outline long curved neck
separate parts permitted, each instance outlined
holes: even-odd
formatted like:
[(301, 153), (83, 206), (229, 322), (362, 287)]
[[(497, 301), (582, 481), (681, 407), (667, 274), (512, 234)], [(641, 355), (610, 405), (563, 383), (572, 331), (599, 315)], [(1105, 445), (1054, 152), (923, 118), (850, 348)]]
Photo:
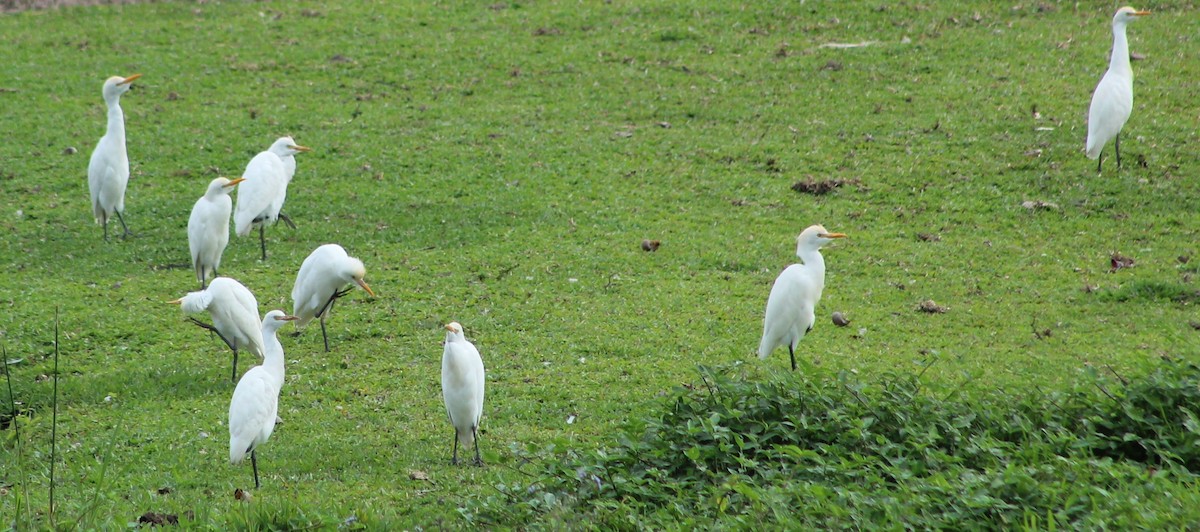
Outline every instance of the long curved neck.
[(277, 384), (281, 386), (283, 382), (285, 373), (284, 354), (282, 346), (277, 337), (276, 331), (264, 329), (263, 333), (264, 347), (264, 361), (263, 366), (270, 374), (276, 378)]
[(1130, 58), (1125, 24), (1113, 24), (1113, 48), (1111, 53), (1109, 70), (1115, 74), (1120, 74), (1132, 77), (1132, 72), (1130, 62)]
[(124, 144), (125, 136), (124, 119), (123, 112), (119, 104), (119, 96), (107, 102), (108, 110), (107, 137), (108, 136)]
[(825, 263), (822, 256), (818, 250), (814, 249), (808, 250), (798, 250), (797, 254), (806, 269), (811, 272), (815, 279), (823, 286), (825, 271)]

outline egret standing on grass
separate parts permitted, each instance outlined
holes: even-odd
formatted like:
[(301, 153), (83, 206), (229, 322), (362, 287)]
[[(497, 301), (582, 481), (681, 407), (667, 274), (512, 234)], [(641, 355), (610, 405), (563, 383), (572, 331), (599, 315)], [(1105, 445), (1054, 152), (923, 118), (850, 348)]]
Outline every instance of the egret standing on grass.
[(285, 372), (284, 352), (276, 333), (281, 326), (297, 318), (274, 309), (263, 318), (261, 332), (265, 345), (265, 357), (262, 365), (251, 368), (238, 382), (233, 394), (229, 408), (230, 462), (234, 465), (240, 464), (248, 453), (251, 459), (256, 489), (260, 487), (256, 458), (256, 448), (267, 441), (272, 433), (277, 419), (279, 393), (284, 382)]
[(229, 221), (232, 209), (232, 201), (229, 195), (230, 190), (244, 179), (242, 178), (231, 180), (219, 176), (210, 183), (205, 194), (195, 203), (190, 215), (188, 223), (189, 246), (194, 270), (198, 279), (201, 283), (201, 290), (206, 289), (206, 282), (210, 274), (216, 275), (219, 268), (222, 255), (229, 239)]
[(1088, 134), (1086, 144), (1086, 154), (1089, 159), (1098, 159), (1097, 172), (1101, 170), (1102, 162), (1101, 155), (1104, 147), (1110, 139), (1114, 140), (1117, 168), (1121, 167), (1119, 144), (1119, 135), (1131, 113), (1133, 105), (1133, 79), (1126, 30), (1126, 25), (1141, 16), (1149, 15), (1149, 11), (1139, 11), (1129, 7), (1121, 7), (1112, 19), (1113, 43), (1109, 67), (1096, 88), (1091, 101), (1088, 118)]
[(262, 333), (262, 324), (258, 316), (258, 304), (252, 293), (238, 281), (227, 277), (216, 277), (205, 290), (189, 293), (182, 298), (169, 302), (181, 305), (182, 310), (187, 313), (209, 312), (213, 320), (212, 326), (194, 318), (190, 319), (201, 327), (214, 332), (226, 343), (233, 352), (233, 367), (231, 381), (237, 382), (237, 362), (239, 350), (244, 348), (249, 350), (261, 359), (264, 355), (264, 341)]
[(819, 249), (834, 239), (846, 237), (840, 233), (830, 233), (820, 225), (814, 225), (805, 229), (797, 238), (797, 255), (802, 263), (790, 265), (781, 272), (770, 292), (766, 308), (763, 336), (758, 351), (759, 358), (764, 359), (779, 346), (787, 345), (791, 359), (792, 370), (796, 370), (795, 350), (799, 342), (812, 327), (815, 322), (815, 309), (824, 288), (825, 264)]
[(276, 201), (272, 203), (271, 208), (277, 215), (278, 219), (284, 221), (290, 228), (295, 229), (295, 225), (287, 215), (280, 212), (286, 198), (286, 189), (293, 178), (297, 167), (295, 155), (301, 152), (312, 151), (307, 147), (296, 145), (292, 137), (281, 137), (273, 143), (269, 150), (279, 156), (284, 166), (285, 173), (284, 190), (282, 194), (278, 195)]
[(474, 461), (475, 465), (483, 465), (478, 446), (478, 428), (483, 406), (485, 386), (485, 370), (479, 353), (473, 344), (465, 339), (462, 327), (458, 322), (452, 322), (444, 327), (447, 331), (442, 362), (442, 384), (444, 401), (447, 412), (455, 431), (452, 459), (453, 464), (458, 465), (457, 451), (460, 442), (465, 446), (473, 443), (475, 454)]
[(239, 187), (234, 215), (235, 229), (238, 236), (247, 236), (255, 226), (259, 229), (262, 260), (267, 260), (265, 244), (265, 227), (274, 224), (277, 220), (285, 200), (288, 182), (287, 171), (280, 154), (295, 154), (309, 149), (292, 143), (290, 137), (285, 137), (278, 140), (266, 151), (258, 153), (248, 164), (243, 174), (245, 182)]
[(319, 317), (326, 353), (329, 349), (325, 323), (325, 318), (331, 310), (336, 299), (347, 294), (354, 287), (342, 288), (352, 283), (359, 285), (374, 298), (374, 293), (364, 280), (365, 268), (361, 260), (349, 256), (343, 248), (336, 244), (324, 244), (313, 251), (303, 262), (297, 276), (292, 293), (294, 308), (293, 314), (299, 319), (297, 326), (302, 327), (308, 324), (314, 317)]
[(132, 235), (123, 219), (124, 199), (130, 172), (129, 162), (126, 147), (124, 116), (120, 104), (120, 96), (130, 89), (133, 81), (139, 78), (142, 74), (135, 74), (124, 78), (116, 76), (108, 78), (103, 86), (102, 93), (107, 105), (107, 132), (98, 142), (91, 156), (88, 168), (88, 181), (94, 217), (104, 227), (104, 239), (108, 239), (107, 225), (114, 212), (124, 228), (123, 238)]

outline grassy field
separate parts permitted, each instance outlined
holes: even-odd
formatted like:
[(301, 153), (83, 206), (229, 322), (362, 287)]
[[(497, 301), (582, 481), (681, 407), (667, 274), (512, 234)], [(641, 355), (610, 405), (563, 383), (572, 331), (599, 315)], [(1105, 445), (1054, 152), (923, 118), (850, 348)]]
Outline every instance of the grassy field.
[[(1124, 169), (1107, 160), (1102, 174), (1082, 155), (1089, 95), (1107, 66), (1113, 5), (841, 2), (615, 2), (600, 3), (210, 2), (71, 8), (0, 15), (6, 58), (0, 66), (0, 191), (0, 329), (22, 415), (19, 450), (10, 427), (0, 448), (0, 515), (46, 525), (55, 308), (61, 317), (56, 521), (116, 528), (155, 511), (216, 528), (279, 516), (305, 523), (357, 522), (431, 528), (466, 526), (471, 502), (494, 495), (496, 485), (527, 480), (529, 449), (603, 449), (628, 422), (654, 414), (677, 386), (698, 384), (697, 365), (738, 366), (752, 379), (787, 378), (786, 352), (760, 362), (754, 356), (770, 282), (794, 257), (794, 236), (814, 222), (850, 236), (825, 250), (828, 278), (816, 328), (796, 353), (807, 375), (918, 373), (929, 388), (1012, 396), (1069, 387), (1087, 365), (1138, 376), (1162, 356), (1196, 358), (1198, 171), (1199, 23), (1190, 2), (1161, 2), (1129, 31), (1135, 61), (1135, 109), (1123, 135)], [(250, 158), (286, 133), (315, 151), (300, 155), (285, 209), (299, 226), (268, 229), (269, 260), (259, 261), (257, 238), (232, 238), (221, 268), (256, 293), (262, 311), (290, 308), (290, 287), (302, 259), (321, 243), (337, 242), (365, 262), (375, 299), (358, 290), (340, 303), (329, 321), (332, 353), (324, 354), (317, 328), (282, 337), (289, 372), (279, 405), (284, 422), (259, 453), (263, 484), (249, 504), (234, 499), (234, 489), (252, 487), (251, 469), (227, 464), (228, 351), (165, 302), (197, 288), (187, 264), (188, 210), (214, 176), (238, 176)], [(103, 80), (136, 72), (144, 75), (123, 98), (132, 171), (125, 216), (137, 238), (105, 242), (91, 217), (86, 182), (87, 156), (104, 129)], [(489, 369), (481, 468), (449, 466), (451, 435), (439, 391), (442, 323), (461, 321)], [(795, 182), (834, 180), (845, 184), (822, 196), (792, 191)], [(1136, 260), (1133, 268), (1109, 271), (1114, 251)], [(835, 309), (853, 320), (843, 329), (828, 321)], [(924, 300), (935, 301), (945, 313), (918, 312)], [(658, 252), (643, 252), (642, 239), (661, 240)]]

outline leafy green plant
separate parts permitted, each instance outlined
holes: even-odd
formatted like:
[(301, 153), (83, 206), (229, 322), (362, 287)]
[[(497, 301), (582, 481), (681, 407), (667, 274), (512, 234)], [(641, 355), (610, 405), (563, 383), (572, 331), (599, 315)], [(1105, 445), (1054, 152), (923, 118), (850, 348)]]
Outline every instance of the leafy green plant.
[(1108, 522), (1145, 523), (1200, 517), (1200, 513), (1166, 504), (1149, 507), (1131, 505), (1127, 496), (1149, 497), (1164, 486), (1194, 483), (1195, 427), (1186, 404), (1195, 404), (1200, 367), (1168, 361), (1144, 377), (1118, 386), (1111, 402), (1102, 400), (1111, 385), (1091, 371), (1080, 375), (1091, 385), (1066, 395), (1014, 401), (1006, 397), (944, 399), (922, 389), (916, 375), (887, 375), (869, 384), (843, 372), (831, 377), (802, 375), (759, 382), (702, 367), (702, 386), (678, 390), (660, 415), (621, 434), (615, 447), (593, 452), (543, 450), (547, 462), (538, 482), (498, 487), (501, 493), (479, 504), (477, 519), (506, 525), (537, 517), (551, 523), (611, 527), (655, 527), (692, 518), (703, 524), (749, 523), (764, 519), (781, 524), (826, 527), (891, 522), (919, 528), (1014, 526), (1050, 515), (1055, 523), (1073, 526)]

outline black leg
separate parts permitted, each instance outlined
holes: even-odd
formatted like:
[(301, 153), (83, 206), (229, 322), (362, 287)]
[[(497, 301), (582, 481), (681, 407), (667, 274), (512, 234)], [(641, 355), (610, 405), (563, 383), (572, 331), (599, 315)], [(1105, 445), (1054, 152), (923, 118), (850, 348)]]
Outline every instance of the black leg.
[(267, 255), (265, 245), (265, 222), (260, 227), (260, 242), (262, 254), (262, 261), (267, 261)]
[(280, 212), (278, 215), (278, 219), (284, 222), (290, 229), (295, 230), (296, 226), (290, 218), (285, 213)]
[(230, 347), (233, 349), (233, 361), (231, 378), (231, 382), (237, 383), (237, 370), (238, 350), (235, 344)]
[(1119, 141), (1120, 137), (1119, 132), (1115, 137), (1115, 149), (1117, 169), (1121, 169), (1121, 160), (1119, 146)]
[(231, 349), (237, 350), (235, 346), (231, 341), (227, 339), (212, 325), (203, 322), (193, 317), (189, 317), (188, 319), (199, 327), (206, 329), (215, 334)]
[(326, 352), (329, 353), (329, 347), (325, 323), (325, 318), (331, 310), (336, 300), (337, 299), (344, 296), (350, 292), (353, 288), (349, 288), (339, 291), (335, 290), (334, 292), (324, 305), (319, 309), (316, 315), (320, 317), (320, 321), (324, 342)]
[(478, 426), (472, 428), (474, 439), (474, 451), (475, 449), (474, 465), (478, 466), (482, 466), (483, 464), (480, 454), (478, 442)]
[(120, 211), (115, 211), (118, 218), (122, 226), (124, 231), (122, 237), (124, 239), (134, 235), (128, 228), (126, 224), (123, 219), (123, 217)]
[(102, 222), (103, 229), (104, 239), (106, 242), (109, 240), (107, 228), (107, 224), (108, 220), (106, 216)]
[(326, 329), (325, 322), (325, 317), (323, 314), (320, 318), (320, 322), (324, 344), (325, 351), (326, 353), (330, 352)]
[(206, 290), (206, 269), (204, 266), (200, 266), (200, 276), (202, 285), (201, 290)]
[(1097, 157), (1098, 161), (1097, 166), (1097, 174), (1101, 173), (1102, 164), (1103, 158), (1103, 152), (1101, 152), (1100, 156)]
[(256, 451), (251, 449), (251, 455), (252, 467), (254, 476), (255, 484), (255, 488), (258, 489), (260, 488), (259, 476), (258, 474), (256, 460)]
[(453, 437), (453, 448), (452, 461), (452, 465), (458, 465), (459, 463), (457, 455), (458, 441), (457, 430), (456, 428)]
[(789, 347), (789, 352), (791, 363), (791, 367), (794, 372), (796, 369), (796, 363), (795, 359), (793, 346), (789, 342), (788, 349)]

